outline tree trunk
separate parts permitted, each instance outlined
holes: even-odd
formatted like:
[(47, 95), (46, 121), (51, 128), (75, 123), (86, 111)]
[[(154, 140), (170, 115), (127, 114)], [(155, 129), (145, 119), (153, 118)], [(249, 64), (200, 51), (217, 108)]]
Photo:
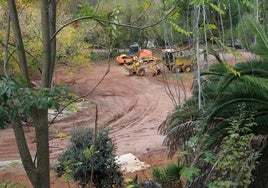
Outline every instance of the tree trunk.
[(194, 10), (195, 23), (194, 28), (194, 34), (195, 46), (196, 44), (195, 49), (197, 65), (197, 74), (198, 92), (198, 108), (201, 109), (202, 107), (201, 95), (202, 93), (201, 78), (200, 73), (201, 69), (200, 64), (199, 47), (199, 29), (198, 24), (199, 26), (200, 12), (200, 5), (195, 5)]
[(52, 0), (50, 1), (49, 12), (49, 16), (50, 34), (50, 39), (51, 45), (50, 43), (51, 50), (50, 59), (51, 67), (50, 65), (49, 75), (50, 81), (49, 79), (50, 85), (54, 84), (52, 82), (53, 74), (55, 66), (56, 56), (56, 37), (52, 38), (51, 38), (54, 34), (56, 31), (56, 4), (57, 4), (56, 0)]
[(37, 158), (37, 173), (36, 171), (37, 179), (37, 186), (33, 187), (40, 188), (49, 188), (50, 186), (50, 172), (49, 151), (49, 139), (48, 134), (49, 136), (48, 129), (48, 113), (47, 109), (37, 109), (37, 108), (33, 110), (32, 114), (33, 122), (35, 126), (36, 138), (36, 144), (37, 150), (36, 154)]
[(20, 26), (16, 8), (15, 1), (11, 0), (8, 0), (7, 3), (9, 11), (10, 17), (12, 24), (14, 35), (16, 47), (19, 59), (19, 63), (23, 78), (27, 81), (28, 86), (30, 87), (30, 81), (28, 69), (26, 56), (24, 48)]
[[(35, 127), (36, 137), (36, 157), (37, 161), (33, 161), (32, 157), (29, 150), (26, 140), (21, 122), (18, 113), (16, 118), (12, 120), (12, 124), (22, 162), (28, 177), (30, 180), (34, 188), (50, 188), (50, 182), (49, 145), (48, 120), (48, 109), (46, 108), (41, 109), (34, 105), (31, 110), (31, 115)], [(41, 20), (42, 32), (43, 54), (42, 65), (41, 86), (44, 88), (51, 88), (52, 77), (54, 69), (55, 56), (56, 48), (56, 39), (54, 38), (51, 44), (50, 36), (52, 36), (56, 29), (55, 27), (56, 5), (56, 0), (52, 0), (50, 3), (52, 5), (49, 10), (49, 1), (45, 0), (40, 0)], [(17, 12), (14, 0), (8, 0), (7, 2), (13, 29), (16, 46), (19, 59), (19, 63), (21, 71), (23, 78), (27, 81), (28, 87), (31, 87), (29, 74), (28, 69), (26, 56)], [(52, 26), (50, 30), (50, 23), (52, 23)], [(51, 14), (51, 17), (48, 16)]]
[(47, 88), (48, 88), (51, 86), (50, 81), (51, 79), (49, 78), (51, 65), (50, 59), (51, 55), (50, 42), (50, 34), (49, 15), (49, 4), (47, 0), (40, 0), (41, 14), (41, 24), (43, 49), (42, 69), (41, 83), (42, 87)]
[(17, 117), (12, 120), (12, 124), (14, 133), (15, 135), (16, 141), (23, 165), (28, 177), (33, 185), (35, 185), (37, 184), (37, 180), (36, 169), (30, 153), (29, 150), (25, 137), (23, 127), (20, 120), (19, 115), (17, 115)]

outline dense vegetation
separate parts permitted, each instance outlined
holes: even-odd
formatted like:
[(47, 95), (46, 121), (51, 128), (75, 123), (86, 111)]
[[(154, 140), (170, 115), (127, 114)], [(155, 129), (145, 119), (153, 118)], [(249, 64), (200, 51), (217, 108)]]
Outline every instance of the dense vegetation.
[(184, 186), (189, 187), (267, 187), (267, 155), (268, 151), (267, 144), (267, 106), (267, 66), (268, 38), (266, 34), (265, 28), (256, 23), (249, 15), (245, 18), (251, 29), (251, 33), (256, 34), (256, 43), (251, 47), (252, 51), (259, 55), (258, 60), (238, 63), (232, 66), (222, 61), (210, 67), (208, 71), (201, 71), (202, 93), (202, 106), (199, 110), (195, 109), (198, 104), (198, 86), (194, 83), (193, 96), (180, 107), (176, 108), (173, 112), (160, 127), (160, 131), (167, 136), (165, 141), (170, 150), (170, 155), (174, 155), (179, 149), (184, 150), (180, 153), (183, 160), (182, 164), (187, 170), (187, 179)]

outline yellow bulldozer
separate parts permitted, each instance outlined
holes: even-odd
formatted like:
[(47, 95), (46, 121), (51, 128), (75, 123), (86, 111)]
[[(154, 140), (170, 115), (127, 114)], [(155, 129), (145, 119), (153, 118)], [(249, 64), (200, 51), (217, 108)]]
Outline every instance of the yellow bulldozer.
[(132, 64), (124, 64), (124, 66), (126, 74), (127, 75), (135, 74), (139, 76), (144, 76), (145, 74), (145, 69), (148, 68), (153, 72), (153, 76), (158, 75), (160, 73), (160, 69), (159, 62), (157, 59), (154, 59), (149, 62), (141, 60), (137, 58), (134, 58)]

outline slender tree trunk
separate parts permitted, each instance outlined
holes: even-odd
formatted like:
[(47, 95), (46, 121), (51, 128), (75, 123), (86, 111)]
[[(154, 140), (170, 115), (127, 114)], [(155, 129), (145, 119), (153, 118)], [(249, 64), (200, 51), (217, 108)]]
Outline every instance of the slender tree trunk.
[(23, 127), (23, 125), (22, 125), (18, 115), (17, 116), (17, 117), (12, 120), (12, 124), (14, 133), (15, 135), (18, 148), (21, 158), (22, 163), (29, 179), (34, 187), (37, 187), (38, 183), (37, 185), (38, 180), (36, 172), (37, 172), (29, 150), (25, 137)]
[[(255, 2), (254, 3), (256, 8), (254, 9), (254, 13), (255, 19), (258, 24), (259, 20), (259, 0), (255, 0)], [(254, 44), (256, 44), (257, 38), (255, 35), (254, 40)]]
[(199, 48), (199, 28), (200, 10), (200, 5), (195, 5), (194, 10), (195, 19), (194, 32), (195, 45), (196, 45), (195, 49), (197, 65), (197, 74), (198, 92), (198, 108), (201, 109), (202, 105), (201, 98), (202, 90), (201, 81), (201, 77), (200, 73), (201, 69), (200, 63)]
[[(205, 47), (205, 51), (203, 52), (204, 54), (204, 63), (206, 70), (209, 70), (208, 61), (208, 42), (207, 31), (206, 27), (204, 27), (204, 37)], [(203, 25), (205, 26), (206, 24), (206, 12), (205, 5), (202, 5), (203, 19)]]
[(231, 5), (230, 0), (228, 0), (229, 13), (228, 11), (229, 15), (230, 28), (231, 36), (231, 42), (233, 48), (235, 45), (234, 37), (233, 32), (233, 25), (232, 20), (231, 9)]
[[(220, 23), (221, 27), (221, 37), (222, 35), (221, 39), (224, 44), (225, 42), (225, 34), (223, 21), (222, 14), (219, 14)], [(218, 0), (218, 6), (221, 10), (221, 2)]]
[(50, 86), (50, 81), (51, 79), (49, 78), (50, 72), (51, 63), (50, 60), (51, 54), (50, 35), (49, 15), (49, 5), (48, 0), (40, 0), (41, 14), (41, 28), (42, 32), (43, 48), (42, 70), (41, 83), (42, 87), (49, 88)]
[(50, 61), (51, 65), (50, 68), (49, 75), (50, 81), (49, 79), (50, 85), (54, 84), (52, 82), (53, 74), (55, 66), (56, 56), (56, 37), (51, 38), (56, 31), (56, 4), (57, 4), (56, 0), (52, 0), (50, 1), (49, 10), (49, 17), (50, 33), (51, 51), (50, 58), (51, 56)]
[(8, 0), (7, 3), (11, 21), (15, 38), (16, 49), (19, 57), (19, 63), (23, 78), (26, 80), (29, 87), (31, 86), (30, 81), (28, 69), (27, 65), (27, 61), (24, 47), (22, 37), (21, 31), (18, 18), (15, 2), (14, 0)]
[(10, 21), (10, 14), (8, 13), (8, 9), (7, 12), (7, 20), (6, 35), (5, 50), (5, 55), (4, 66), (3, 70), (4, 68), (4, 73), (6, 77), (9, 77), (9, 72), (7, 67), (8, 67), (9, 54), (8, 47), (10, 35), (10, 26), (11, 28)]

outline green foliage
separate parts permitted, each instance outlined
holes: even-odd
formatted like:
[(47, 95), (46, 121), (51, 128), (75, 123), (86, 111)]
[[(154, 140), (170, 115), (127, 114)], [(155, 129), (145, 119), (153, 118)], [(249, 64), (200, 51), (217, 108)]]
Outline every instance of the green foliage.
[(242, 0), (242, 4), (243, 4), (247, 7), (254, 9), (255, 8), (256, 9), (257, 8), (251, 1), (247, 0)]
[(71, 111), (76, 112), (80, 110), (80, 107), (75, 103), (70, 103), (72, 104), (68, 105), (67, 109)]
[(209, 3), (209, 4), (212, 8), (214, 10), (218, 13), (221, 14), (225, 14), (225, 11), (221, 9), (216, 5), (212, 3)]
[(166, 167), (163, 168), (159, 167), (153, 168), (152, 175), (154, 180), (159, 183), (164, 187), (175, 188), (175, 187), (179, 187), (181, 184), (181, 171), (183, 168), (181, 165), (173, 163), (169, 163)]
[(79, 18), (85, 16), (90, 16), (94, 14), (94, 8), (91, 6), (90, 5), (87, 1), (86, 3), (85, 3), (79, 6), (82, 8), (80, 8), (78, 13), (74, 15), (74, 18)]
[(247, 27), (249, 30), (247, 35), (241, 35), (245, 37), (240, 37), (245, 41), (249, 39), (247, 38), (243, 38), (246, 37), (249, 35), (257, 37), (256, 38), (256, 43), (252, 45), (250, 45), (250, 48), (255, 54), (260, 55), (261, 58), (268, 60), (268, 54), (267, 56), (268, 46), (268, 37), (267, 32), (266, 32), (264, 27), (251, 16), (250, 15), (246, 15), (244, 18), (242, 23), (247, 23)]
[(139, 186), (137, 178), (131, 179), (133, 178), (128, 178), (124, 180), (125, 184), (126, 184), (126, 188), (139, 188)]
[(82, 185), (87, 185), (90, 181), (90, 177), (92, 168), (92, 164), (94, 169), (93, 174), (93, 182), (96, 187), (109, 187), (113, 185), (120, 185), (122, 182), (122, 175), (119, 164), (116, 163), (116, 157), (115, 152), (116, 148), (111, 138), (109, 138), (107, 129), (99, 131), (96, 142), (96, 145), (93, 151), (94, 134), (92, 129), (88, 128), (84, 129), (78, 129), (74, 130), (71, 134), (71, 143), (68, 147), (66, 151), (58, 158), (59, 163), (55, 167), (60, 176), (62, 172), (65, 172), (65, 176), (79, 182)]
[(243, 106), (241, 109), (242, 113), (238, 114), (236, 118), (235, 115), (230, 121), (230, 127), (226, 128), (228, 135), (224, 137), (219, 151), (216, 154), (216, 160), (215, 175), (214, 179), (210, 184), (211, 187), (219, 186), (222, 187), (225, 185), (224, 187), (248, 187), (252, 181), (252, 171), (254, 170), (258, 156), (257, 154), (253, 152), (253, 148), (251, 147), (251, 143), (254, 137), (254, 134), (252, 134), (252, 129), (256, 124), (253, 118), (253, 114), (248, 117), (243, 111)]
[(90, 56), (92, 61), (96, 61), (107, 60), (108, 54), (106, 53), (92, 52), (91, 51)]
[(170, 22), (174, 29), (178, 32), (186, 36), (192, 36), (193, 34), (193, 32), (189, 31), (185, 31), (185, 30), (175, 23), (174, 22)]
[(78, 26), (80, 27), (69, 27), (68, 29), (64, 30), (58, 34), (57, 39), (58, 39), (57, 44), (57, 56), (60, 62), (61, 61), (65, 61), (67, 60), (71, 62), (75, 65), (79, 67), (88, 63), (90, 59), (90, 54), (88, 50), (90, 46), (91, 45), (84, 41), (85, 36), (86, 38), (86, 34), (87, 30), (86, 27), (82, 27)]
[[(212, 187), (249, 187), (252, 182), (261, 179), (265, 179), (265, 177), (255, 175), (253, 170), (256, 168), (262, 169), (265, 175), (267, 170), (258, 165), (258, 161), (268, 160), (262, 158), (267, 152), (267, 136), (268, 130), (265, 122), (267, 122), (267, 102), (268, 84), (267, 86), (268, 66), (267, 61), (252, 61), (239, 63), (233, 66), (222, 63), (216, 64), (210, 67), (210, 71), (206, 73), (202, 72), (202, 83), (204, 106), (201, 113), (194, 114), (192, 118), (196, 128), (192, 126), (184, 126), (184, 131), (181, 131), (184, 124), (179, 124), (178, 120), (183, 118), (186, 114), (177, 112), (170, 116), (166, 122), (168, 126), (166, 128), (169, 143), (174, 143), (179, 147), (174, 147), (174, 144), (169, 144), (170, 149), (179, 148), (186, 152), (184, 157), (191, 155), (191, 163), (194, 159), (194, 167), (200, 170), (199, 175), (193, 177), (192, 182), (186, 182), (188, 187), (200, 185), (206, 187), (205, 182)], [(193, 150), (186, 150), (182, 147), (190, 143), (193, 135), (197, 140)], [(197, 93), (193, 91), (193, 97), (185, 103), (192, 101), (192, 107), (196, 107), (197, 103), (196, 99)], [(178, 142), (185, 138), (184, 142)]]
[(30, 115), (31, 109), (32, 111), (33, 106), (37, 106), (40, 109), (47, 109), (54, 106), (58, 111), (60, 106), (58, 98), (66, 96), (66, 91), (59, 88), (50, 88), (52, 89), (45, 88), (41, 88), (37, 87), (33, 90), (25, 86), (24, 82), (20, 80), (14, 80), (10, 78), (2, 78), (0, 81), (0, 113), (4, 115), (0, 119), (0, 124), (3, 128), (3, 121), (8, 121), (14, 118), (19, 115), (22, 119), (22, 116), (26, 116)]
[(192, 182), (194, 178), (194, 176), (197, 176), (199, 174), (200, 170), (200, 169), (192, 167), (184, 167), (181, 171), (181, 177), (185, 177), (187, 180), (188, 181)]
[(16, 183), (12, 181), (7, 181), (9, 182), (0, 182), (0, 188), (27, 188), (27, 186), (22, 185), (18, 183)]
[[(36, 2), (27, 1), (27, 2), (21, 0), (16, 2), (20, 13), (19, 18), (21, 26), (23, 41), (27, 59), (28, 69), (31, 75), (35, 73), (41, 69), (42, 56), (42, 52), (43, 48), (41, 38), (42, 38), (41, 27), (39, 20), (41, 19), (37, 4)], [(85, 41), (89, 31), (93, 26), (84, 23), (76, 27), (75, 25), (71, 25), (62, 30), (57, 36), (57, 57), (59, 61), (71, 62), (76, 66), (83, 64), (83, 65), (88, 63), (90, 59), (90, 54), (88, 51), (88, 49), (91, 45)], [(14, 36), (12, 30), (10, 31), (9, 36), (11, 36), (7, 39), (7, 13), (6, 9), (2, 6), (0, 6), (0, 15), (2, 19), (0, 25), (0, 65), (2, 66), (8, 55), (8, 60), (7, 66), (11, 75), (19, 75), (20, 72), (18, 64), (18, 59), (16, 50), (15, 46)], [(71, 2), (64, 1), (66, 2), (58, 2), (57, 22), (57, 26), (61, 27), (62, 25), (71, 20), (73, 15), (69, 12), (68, 12)], [(4, 45), (5, 41), (8, 41), (10, 45), (8, 46), (9, 50), (9, 54), (5, 54)], [(1, 68), (0, 75), (3, 75)]]

